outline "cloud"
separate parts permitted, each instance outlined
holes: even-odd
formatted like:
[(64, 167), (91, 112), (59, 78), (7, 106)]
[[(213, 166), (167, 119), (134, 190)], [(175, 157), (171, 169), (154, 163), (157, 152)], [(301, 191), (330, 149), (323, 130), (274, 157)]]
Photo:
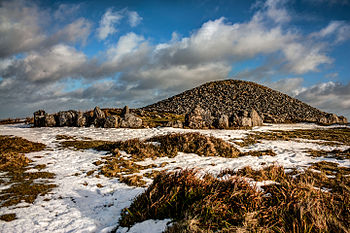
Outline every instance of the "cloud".
[(42, 32), (39, 23), (39, 19), (41, 14), (36, 6), (26, 1), (5, 1), (1, 2), (0, 13), (0, 33), (1, 37), (0, 44), (0, 58), (4, 58), (9, 57), (15, 54), (28, 51), (39, 46), (45, 39), (45, 37)]
[(54, 12), (53, 16), (55, 20), (65, 21), (68, 18), (66, 17), (71, 17), (77, 14), (79, 11), (81, 7), (81, 4), (60, 4), (57, 10)]
[(78, 19), (66, 25), (65, 25), (56, 32), (51, 35), (47, 34), (42, 19), (47, 19), (47, 22), (50, 22), (49, 12), (39, 9), (35, 4), (28, 1), (14, 0), (16, 1), (3, 1), (0, 8), (0, 33), (1, 37), (0, 44), (0, 59), (8, 58), (17, 54), (24, 53), (41, 49), (49, 48), (59, 43), (69, 43), (84, 42), (90, 33), (91, 27), (91, 23), (87, 20), (83, 18)]
[(36, 82), (41, 81), (39, 82), (47, 81), (52, 82), (60, 79), (64, 77), (74, 76), (79, 74), (80, 68), (87, 62), (86, 56), (82, 53), (77, 51), (72, 47), (66, 45), (60, 44), (59, 45), (53, 46), (50, 50), (46, 50), (37, 52), (32, 52), (27, 55), (24, 59), (20, 60), (14, 60), (10, 65), (8, 64), (5, 69), (1, 70), (0, 75), (5, 79), (13, 78), (18, 79), (26, 80)]
[(322, 29), (318, 32), (313, 33), (312, 36), (315, 37), (324, 38), (331, 37), (335, 38), (334, 44), (335, 43), (339, 43), (350, 39), (350, 24), (344, 21), (331, 21), (326, 27)]
[(129, 10), (125, 8), (121, 10), (117, 11), (113, 11), (113, 9), (109, 8), (104, 14), (101, 19), (99, 24), (99, 28), (97, 30), (97, 35), (100, 40), (104, 40), (110, 35), (114, 34), (118, 31), (116, 27), (116, 25), (120, 24), (121, 20), (125, 17), (129, 18), (128, 19), (128, 22), (131, 27), (135, 27), (136, 26), (141, 22), (142, 18), (137, 12), (133, 11), (129, 11)]
[(135, 27), (136, 26), (141, 22), (143, 18), (135, 11), (130, 11), (126, 14), (128, 14), (128, 20), (131, 27)]
[[(327, 106), (317, 101), (316, 95), (327, 96), (322, 92), (310, 89), (314, 96), (308, 94), (303, 86), (302, 74), (318, 71), (322, 65), (331, 63), (332, 59), (326, 53), (327, 44), (323, 39), (339, 34), (344, 24), (329, 25), (318, 35), (304, 35), (289, 27), (288, 23), (292, 20), (286, 7), (287, 1), (268, 0), (260, 5), (253, 16), (245, 22), (232, 23), (223, 18), (205, 22), (188, 36), (182, 37), (174, 32), (171, 40), (160, 44), (155, 44), (145, 36), (131, 32), (120, 35), (117, 40), (111, 40), (105, 43), (105, 48), (93, 57), (89, 57), (76, 47), (76, 43), (84, 43), (91, 33), (92, 25), (87, 19), (79, 18), (61, 24), (49, 33), (40, 22), (41, 15), (46, 15), (47, 22), (53, 19), (64, 20), (61, 16), (68, 7), (62, 4), (52, 17), (35, 5), (22, 1), (4, 3), (0, 10), (0, 32), (4, 32), (6, 36), (0, 42), (0, 67), (0, 103), (2, 116), (8, 113), (24, 114), (45, 107), (49, 112), (72, 108), (85, 109), (98, 105), (114, 107), (127, 104), (137, 108), (170, 96), (208, 81), (227, 78), (231, 72), (235, 72), (235, 66), (241, 62), (250, 62), (257, 58), (262, 59), (261, 66), (249, 66), (234, 77), (263, 81), (272, 87), (322, 107)], [(103, 15), (96, 32), (98, 39), (104, 40), (118, 32), (118, 25), (124, 22), (135, 28), (143, 19), (137, 12), (126, 9), (115, 11), (109, 7)], [(298, 78), (292, 78), (271, 82), (269, 77), (296, 74)], [(67, 88), (73, 82), (81, 82), (81, 88)], [(333, 90), (339, 101), (339, 87), (328, 86)], [(347, 105), (338, 105), (339, 109)]]
[(107, 38), (108, 36), (117, 32), (117, 29), (115, 28), (115, 24), (118, 24), (123, 17), (122, 11), (119, 11), (113, 12), (112, 8), (108, 9), (102, 17), (100, 21), (100, 25), (98, 29), (97, 28), (98, 34), (98, 38), (101, 40), (103, 40)]
[(328, 82), (324, 83), (317, 84), (305, 89), (296, 95), (296, 98), (300, 99), (310, 104), (315, 107), (319, 108), (325, 111), (332, 112), (339, 114), (343, 114), (349, 116), (350, 116), (350, 82), (344, 84), (337, 82)]

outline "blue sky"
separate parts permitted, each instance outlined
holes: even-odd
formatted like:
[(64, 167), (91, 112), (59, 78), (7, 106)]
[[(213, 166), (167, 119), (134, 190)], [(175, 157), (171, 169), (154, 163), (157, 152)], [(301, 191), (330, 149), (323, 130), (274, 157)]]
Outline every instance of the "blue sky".
[(322, 110), (350, 117), (350, 13), (350, 2), (346, 0), (326, 0), (204, 1), (194, 0), (178, 1), (27, 1), (0, 1), (0, 118), (30, 116), (36, 109), (44, 109), (48, 112), (72, 109), (86, 110), (98, 105), (102, 107), (141, 107), (212, 80), (233, 78), (253, 81), (284, 92)]

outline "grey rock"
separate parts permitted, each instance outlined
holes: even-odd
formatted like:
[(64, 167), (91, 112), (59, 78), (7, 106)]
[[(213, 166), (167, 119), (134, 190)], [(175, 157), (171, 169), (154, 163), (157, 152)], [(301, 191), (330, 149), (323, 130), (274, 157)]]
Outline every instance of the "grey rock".
[(185, 115), (185, 126), (196, 129), (207, 128), (211, 126), (212, 124), (212, 117), (210, 111), (207, 111), (200, 107), (201, 106), (197, 106), (190, 111), (190, 112)]
[(234, 113), (231, 117), (231, 122), (230, 122), (232, 126), (239, 126), (248, 127), (259, 126), (263, 124), (263, 121), (259, 114), (254, 110), (256, 109), (251, 109), (250, 111), (244, 110), (239, 111), (238, 113)]
[(80, 111), (78, 112), (77, 113), (77, 121), (76, 123), (77, 127), (83, 127), (89, 125), (87, 124), (88, 122), (86, 115), (82, 112)]
[(338, 117), (340, 122), (338, 123), (343, 124), (347, 124), (348, 122), (347, 118), (343, 116), (340, 116)]
[(227, 115), (223, 114), (217, 119), (217, 123), (216, 127), (220, 129), (225, 129), (229, 128), (229, 117)]
[(125, 115), (121, 117), (120, 121), (120, 125), (119, 126), (123, 128), (141, 128), (142, 126), (142, 119), (130, 113), (129, 114), (125, 114)]
[(252, 122), (252, 126), (259, 126), (263, 125), (263, 121), (262, 119), (255, 109), (252, 109), (250, 113), (251, 120)]
[(178, 120), (174, 121), (166, 122), (168, 123), (164, 126), (168, 127), (179, 128), (183, 128), (183, 124), (182, 121)]
[(77, 111), (71, 110), (67, 111), (64, 111), (58, 112), (58, 126), (77, 126)]
[(104, 124), (104, 128), (118, 128), (119, 124), (120, 117), (118, 116), (108, 116), (108, 118), (107, 116)]
[(56, 120), (54, 115), (50, 114), (45, 114), (45, 126), (48, 127), (52, 127), (56, 126)]
[(130, 114), (130, 110), (128, 106), (125, 106), (122, 111), (121, 116), (124, 117), (126, 115)]
[(96, 127), (103, 127), (105, 122), (105, 117), (106, 117), (104, 112), (97, 106), (94, 108), (93, 115), (93, 123), (95, 126)]
[(34, 113), (34, 127), (45, 127), (45, 111), (43, 110), (39, 110), (35, 112)]

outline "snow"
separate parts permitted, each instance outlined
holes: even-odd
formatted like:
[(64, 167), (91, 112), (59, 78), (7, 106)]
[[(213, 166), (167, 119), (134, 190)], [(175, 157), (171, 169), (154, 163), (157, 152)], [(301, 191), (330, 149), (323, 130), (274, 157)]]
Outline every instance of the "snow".
[[(110, 141), (125, 140), (136, 138), (144, 139), (160, 135), (183, 132), (199, 132), (203, 134), (216, 137), (228, 141), (233, 139), (238, 140), (253, 131), (284, 130), (324, 128), (313, 124), (277, 124), (255, 127), (251, 130), (190, 130), (170, 128), (128, 129), (80, 128), (69, 127), (53, 128), (31, 128), (23, 124), (16, 125), (0, 125), (0, 135), (12, 135), (22, 137), (32, 141), (44, 143), (48, 146), (44, 151), (26, 154), (29, 158), (33, 160), (35, 164), (46, 164), (44, 171), (55, 173), (56, 177), (53, 182), (58, 186), (51, 193), (44, 196), (39, 196), (33, 204), (21, 203), (17, 206), (0, 209), (0, 214), (16, 213), (17, 219), (10, 222), (0, 222), (0, 232), (109, 232), (117, 228), (117, 232), (162, 232), (172, 220), (149, 220), (136, 224), (129, 229), (118, 227), (118, 221), (122, 209), (129, 206), (134, 198), (146, 189), (131, 187), (121, 183), (117, 180), (102, 176), (96, 177), (97, 172), (90, 176), (85, 173), (98, 167), (92, 164), (107, 153), (92, 150), (78, 151), (59, 148), (55, 135), (63, 135), (74, 136), (78, 138), (87, 137), (97, 140), (106, 140)], [(323, 160), (337, 162), (343, 166), (350, 167), (350, 160), (338, 160), (334, 158), (313, 158), (305, 152), (310, 149), (319, 150), (347, 149), (347, 146), (336, 146), (321, 145), (316, 142), (307, 140), (298, 141), (263, 141), (247, 148), (241, 148), (237, 146), (241, 151), (246, 152), (253, 150), (272, 150), (278, 155), (257, 157), (249, 156), (234, 158), (212, 157), (201, 157), (195, 154), (178, 153), (177, 157), (171, 158), (163, 157), (155, 160), (149, 159), (137, 163), (141, 165), (155, 164), (159, 165), (166, 162), (166, 166), (141, 170), (140, 174), (156, 170), (176, 170), (180, 168), (195, 168), (202, 172), (209, 172), (215, 175), (226, 169), (238, 169), (248, 166), (258, 169), (271, 164), (278, 164), (283, 166), (287, 169), (292, 168), (302, 168), (307, 166), (311, 163)], [(128, 158), (127, 154), (122, 152), (123, 157)], [(97, 184), (102, 184), (101, 188), (97, 188)], [(258, 188), (265, 183), (258, 183)], [(0, 190), (8, 187), (0, 186)]]

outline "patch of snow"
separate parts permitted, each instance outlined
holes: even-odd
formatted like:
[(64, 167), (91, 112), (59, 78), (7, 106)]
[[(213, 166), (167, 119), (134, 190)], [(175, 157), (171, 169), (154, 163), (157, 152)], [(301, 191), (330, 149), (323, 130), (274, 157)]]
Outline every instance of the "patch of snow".
[[(17, 219), (10, 222), (0, 222), (0, 232), (108, 232), (117, 228), (122, 209), (129, 206), (134, 198), (145, 190), (144, 188), (136, 188), (119, 183), (117, 179), (109, 178), (102, 176), (96, 177), (97, 172), (90, 176), (85, 175), (89, 171), (99, 169), (92, 163), (104, 157), (107, 152), (99, 152), (92, 150), (78, 151), (59, 148), (56, 135), (74, 136), (78, 138), (87, 137), (97, 140), (119, 141), (136, 138), (143, 139), (173, 133), (199, 132), (205, 135), (212, 136), (228, 141), (233, 139), (239, 140), (252, 131), (283, 130), (325, 128), (325, 126), (319, 126), (312, 124), (277, 124), (255, 127), (251, 130), (196, 130), (169, 128), (131, 129), (77, 128), (73, 127), (31, 128), (23, 124), (16, 125), (0, 125), (0, 135), (12, 135), (25, 138), (31, 141), (44, 143), (48, 146), (44, 151), (26, 154), (29, 158), (33, 160), (34, 164), (46, 164), (44, 171), (52, 172), (57, 175), (53, 182), (59, 186), (46, 196), (39, 196), (33, 204), (22, 203), (13, 207), (5, 207), (0, 209), (1, 214), (16, 213)], [(188, 168), (199, 169), (201, 173), (209, 172), (215, 175), (226, 169), (232, 169), (236, 170), (248, 166), (257, 169), (273, 164), (283, 165), (286, 169), (293, 168), (301, 169), (314, 162), (323, 161), (329, 161), (336, 162), (344, 166), (350, 167), (350, 160), (338, 160), (334, 158), (313, 158), (305, 152), (310, 149), (319, 150), (330, 150), (337, 149), (345, 147), (320, 145), (315, 142), (303, 141), (263, 141), (247, 148), (241, 148), (237, 146), (241, 151), (246, 152), (254, 150), (266, 150), (270, 149), (276, 152), (277, 156), (262, 156), (258, 157), (248, 156), (236, 158), (210, 157), (201, 157), (195, 154), (178, 153), (174, 158), (159, 158), (155, 160), (149, 159), (137, 163), (141, 165), (168, 163), (164, 166), (151, 169), (141, 170), (141, 174), (155, 170), (174, 170)], [(162, 232), (170, 220), (147, 220), (128, 229), (118, 229), (118, 232)], [(125, 159), (131, 157), (126, 152), (120, 152)], [(8, 187), (0, 186), (0, 190)], [(99, 183), (102, 187), (98, 188)]]

